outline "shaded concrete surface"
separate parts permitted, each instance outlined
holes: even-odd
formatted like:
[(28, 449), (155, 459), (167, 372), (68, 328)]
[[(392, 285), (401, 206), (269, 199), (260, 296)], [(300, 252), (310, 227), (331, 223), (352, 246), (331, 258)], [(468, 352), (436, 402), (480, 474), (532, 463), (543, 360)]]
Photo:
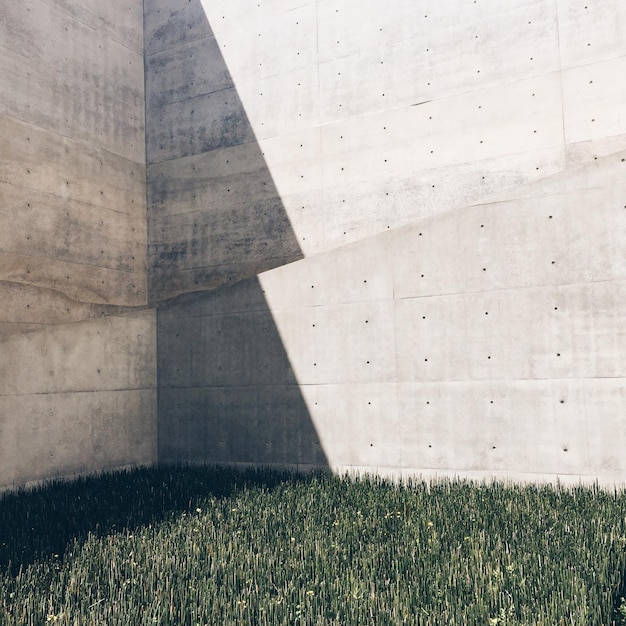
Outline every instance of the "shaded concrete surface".
[(147, 148), (148, 178), (147, 186), (149, 230), (149, 289), (151, 302), (155, 302), (187, 292), (213, 288), (252, 276), (264, 270), (301, 258), (302, 254), (250, 123), (200, 0), (181, 3), (170, 0), (156, 0), (145, 4), (145, 47)]
[(230, 287), (203, 294), (191, 294), (158, 309), (158, 372), (159, 394), (158, 408), (159, 462), (189, 462), (251, 465), (273, 465), (303, 469), (327, 467), (326, 458), (293, 370), (258, 280), (251, 278)]
[(0, 0), (0, 48), (3, 56), (0, 77), (0, 489), (28, 484), (36, 480), (156, 462), (156, 327), (154, 311), (137, 311), (147, 305), (143, 35), (142, 0), (115, 2), (59, 0)]
[(113, 6), (63, 1), (26, 0), (20, 3), (0, 1), (0, 44), (3, 56), (3, 71), (0, 75), (0, 277), (3, 305), (0, 317), (0, 332), (11, 332), (27, 326), (62, 323), (109, 313), (108, 305), (131, 307), (147, 304), (146, 277), (144, 86), (142, 48), (135, 39), (142, 34), (142, 2), (133, 0)]
[(74, 324), (61, 325), (0, 337), (0, 486), (21, 486), (38, 480), (130, 466), (155, 463), (157, 458), (156, 417), (156, 317), (153, 310), (125, 316), (115, 316)]

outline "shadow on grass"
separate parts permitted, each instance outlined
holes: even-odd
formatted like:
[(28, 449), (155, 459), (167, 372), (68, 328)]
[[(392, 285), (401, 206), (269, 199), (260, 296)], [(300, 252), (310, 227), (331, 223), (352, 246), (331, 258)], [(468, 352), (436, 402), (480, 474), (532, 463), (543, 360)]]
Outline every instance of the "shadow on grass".
[(8, 493), (0, 496), (0, 570), (16, 575), (21, 567), (25, 567), (39, 560), (62, 558), (75, 540), (82, 541), (90, 533), (100, 536), (127, 531), (168, 520), (183, 512), (193, 511), (205, 497), (227, 497), (246, 488), (258, 488), (271, 489), (288, 480), (306, 481), (310, 478), (285, 471), (262, 469), (243, 470), (225, 467), (166, 466), (159, 468), (147, 468), (83, 478), (69, 482), (54, 482), (31, 490)]

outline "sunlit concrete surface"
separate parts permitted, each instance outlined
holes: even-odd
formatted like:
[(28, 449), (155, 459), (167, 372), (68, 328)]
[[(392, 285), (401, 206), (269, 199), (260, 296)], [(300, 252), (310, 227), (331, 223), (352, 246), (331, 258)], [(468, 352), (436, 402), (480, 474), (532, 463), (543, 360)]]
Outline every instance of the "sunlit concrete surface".
[[(186, 291), (244, 282), (160, 308), (160, 418), (163, 450), (176, 459), (291, 463), (303, 467), (319, 464), (312, 447), (298, 444), (277, 454), (275, 443), (292, 406), (305, 406), (328, 465), (339, 471), (539, 479), (624, 481), (625, 318), (626, 95), (621, 77), (626, 67), (625, 7), (617, 2), (367, 2), (353, 0), (306, 2), (160, 2), (149, 5), (146, 18), (151, 299), (156, 302)], [(277, 222), (269, 248), (257, 215)], [(283, 348), (278, 352), (267, 338), (269, 311)], [(296, 244), (305, 259), (285, 265)], [(271, 391), (275, 403), (266, 406), (258, 400)], [(264, 265), (280, 267), (249, 278)], [(229, 113), (216, 122), (217, 109)]]

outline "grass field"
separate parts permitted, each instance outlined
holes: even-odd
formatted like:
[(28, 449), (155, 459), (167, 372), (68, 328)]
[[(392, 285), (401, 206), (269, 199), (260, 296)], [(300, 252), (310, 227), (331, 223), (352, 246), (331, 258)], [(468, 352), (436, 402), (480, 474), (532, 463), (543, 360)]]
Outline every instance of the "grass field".
[(596, 626), (621, 623), (621, 600), (626, 562), (626, 495), (591, 489), (568, 490), (551, 487), (521, 487), (450, 482), (429, 485), (419, 482), (402, 487), (375, 480), (354, 480), (323, 475), (300, 477), (267, 471), (244, 471), (210, 468), (170, 468), (101, 476), (0, 498), (0, 622), (4, 625), (234, 625), (464, 625), (563, 625)]

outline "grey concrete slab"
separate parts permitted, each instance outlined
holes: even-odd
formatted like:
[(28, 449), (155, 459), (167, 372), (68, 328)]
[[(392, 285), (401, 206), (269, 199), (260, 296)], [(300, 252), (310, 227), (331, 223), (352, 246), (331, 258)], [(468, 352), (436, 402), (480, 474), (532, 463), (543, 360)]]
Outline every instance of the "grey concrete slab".
[[(377, 468), (388, 463), (394, 467), (401, 467), (401, 434), (402, 424), (407, 418), (399, 413), (396, 384), (377, 383), (353, 384), (303, 385), (302, 390), (324, 449), (328, 462), (332, 468), (365, 467)], [(341, 415), (350, 416), (347, 420), (337, 419)]]
[(146, 271), (145, 248), (146, 244), (145, 227), (145, 214), (132, 215), (75, 201), (48, 193), (30, 190), (0, 182), (0, 201), (3, 206), (3, 219), (7, 229), (0, 232), (0, 248), (3, 252), (24, 256), (36, 255), (79, 265), (86, 265), (139, 274)]
[(152, 0), (144, 4), (144, 54), (149, 55), (179, 46), (197, 39), (203, 39), (206, 35), (206, 16), (201, 3), (196, 1), (184, 3), (180, 3), (175, 0)]
[(156, 433), (155, 428), (156, 390), (95, 391), (90, 393), (31, 394), (22, 396), (0, 396), (0, 484), (4, 487), (20, 487), (38, 480), (69, 477), (98, 471), (120, 469), (135, 465), (150, 465), (156, 463)]
[[(67, 19), (67, 14), (55, 9), (41, 0), (29, 0), (29, 5), (5, 3), (5, 11), (10, 11), (4, 24), (3, 38), (6, 42), (3, 54), (4, 65), (1, 112), (69, 136), (96, 143), (115, 153), (141, 163), (144, 157), (143, 65), (141, 56), (112, 40), (98, 34), (80, 22)], [(24, 41), (35, 42), (34, 47), (25, 55)]]
[[(254, 275), (264, 270), (301, 258), (302, 253), (236, 88), (231, 87), (230, 73), (199, 1), (194, 0), (195, 8), (189, 7), (179, 14), (167, 4), (147, 7), (146, 24), (163, 19), (169, 43), (160, 53), (149, 56), (146, 67), (147, 93), (148, 227), (149, 289), (152, 301), (158, 301), (190, 291), (212, 288)], [(162, 82), (160, 62), (168, 59), (177, 67), (189, 68), (168, 87)], [(193, 29), (180, 29), (192, 13), (195, 17)], [(186, 30), (194, 30), (188, 38)]]
[(144, 272), (128, 272), (37, 256), (32, 254), (24, 255), (0, 252), (0, 276), (2, 281), (24, 284), (54, 291), (80, 302), (105, 305), (138, 306), (145, 305), (147, 292), (146, 285), (146, 276)]
[(116, 41), (129, 48), (143, 57), (143, 2), (139, 0), (129, 0), (119, 3), (103, 3), (99, 0), (83, 0), (79, 3), (69, 0), (51, 0), (51, 4), (64, 12), (71, 18), (81, 22), (91, 28), (95, 32), (104, 34), (108, 38)]
[(77, 301), (54, 289), (46, 289), (36, 286), (13, 282), (1, 281), (0, 286), (0, 300), (3, 304), (0, 310), (0, 334), (9, 334), (39, 327), (60, 324), (64, 324), (102, 317), (108, 315), (118, 315), (132, 312), (132, 308), (126, 308), (113, 305), (98, 305)]
[(398, 380), (465, 380), (603, 378), (621, 378), (626, 368), (623, 356), (615, 352), (615, 343), (626, 344), (621, 328), (625, 324), (619, 303), (626, 297), (624, 280), (553, 287), (507, 290), (469, 294), (399, 300), (396, 306), (396, 324), (398, 371)]
[(146, 92), (148, 99), (146, 105), (148, 109), (155, 109), (187, 99), (229, 89), (234, 87), (229, 71), (221, 62), (220, 48), (214, 37), (207, 37), (184, 44), (172, 49), (146, 56), (147, 76)]
[[(619, 482), (623, 470), (618, 451), (623, 431), (615, 421), (620, 419), (624, 391), (621, 383), (613, 379), (575, 379), (570, 381), (518, 381), (501, 385), (490, 383), (476, 385), (444, 383), (400, 385), (399, 389), (400, 411), (414, 418), (406, 420), (406, 443), (413, 451), (413, 457), (406, 457), (407, 465), (432, 469), (451, 469), (462, 474), (467, 470), (503, 470), (522, 473), (532, 468), (530, 474), (573, 475), (595, 475)], [(520, 406), (524, 406), (526, 419), (516, 419)], [(602, 439), (612, 443), (596, 447)], [(465, 428), (458, 428), (459, 419), (464, 422)]]
[(131, 161), (110, 152), (99, 146), (75, 140), (55, 132), (5, 116), (0, 116), (0, 181), (73, 201), (104, 208), (139, 218), (145, 223), (145, 165), (141, 162)]
[(156, 317), (153, 310), (125, 317), (111, 317), (74, 324), (56, 325), (0, 338), (0, 485), (16, 487), (38, 480), (157, 462), (156, 402), (157, 390), (156, 365)]
[(134, 389), (154, 388), (156, 379), (155, 342), (155, 311), (146, 311), (122, 317), (109, 316), (101, 319), (72, 324), (60, 325), (32, 332), (0, 337), (1, 369), (0, 395), (16, 396), (34, 394), (46, 394), (66, 392), (89, 392), (99, 390)]

